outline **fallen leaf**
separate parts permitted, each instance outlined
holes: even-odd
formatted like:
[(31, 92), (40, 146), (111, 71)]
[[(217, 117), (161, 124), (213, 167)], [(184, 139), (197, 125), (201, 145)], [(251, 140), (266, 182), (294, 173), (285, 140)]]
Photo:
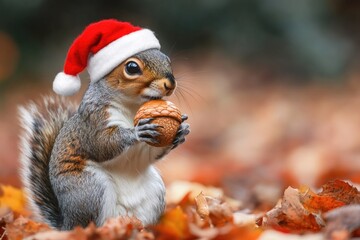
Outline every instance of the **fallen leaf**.
[(258, 238), (262, 232), (263, 231), (258, 228), (248, 226), (244, 226), (240, 227), (233, 224), (229, 224), (219, 227), (214, 227), (202, 228), (198, 226), (195, 224), (190, 224), (189, 228), (192, 235), (194, 239), (205, 239), (226, 240), (230, 239), (235, 240), (237, 239), (242, 240), (244, 239), (249, 240), (253, 240), (258, 239)]
[(226, 226), (219, 228), (219, 235), (214, 238), (216, 240), (229, 240), (227, 239), (236, 240), (245, 240), (243, 239), (249, 240), (253, 240), (258, 239), (262, 232), (262, 230), (258, 228), (247, 226), (239, 227), (232, 225), (228, 225), (230, 226)]
[(27, 218), (20, 216), (12, 222), (7, 223), (6, 226), (6, 233), (9, 239), (14, 240), (23, 239), (30, 236), (35, 234), (36, 233), (46, 231), (50, 229), (50, 228), (47, 224), (35, 222)]
[(170, 205), (177, 206), (175, 205), (179, 206), (183, 209), (187, 208), (189, 206), (194, 204), (194, 198), (191, 197), (191, 192), (189, 192), (177, 203), (172, 203), (168, 204), (168, 206), (172, 206)]
[(236, 224), (238, 226), (255, 226), (256, 224), (256, 219), (260, 218), (259, 217), (258, 215), (248, 213), (240, 212), (237, 212), (233, 213), (233, 218), (234, 224)]
[(327, 225), (325, 228), (325, 232), (327, 239), (349, 239), (354, 233), (356, 231), (360, 230), (360, 203), (355, 205), (350, 205), (338, 208), (328, 212), (324, 215)]
[(190, 223), (189, 226), (189, 228), (191, 235), (197, 238), (204, 239), (213, 239), (217, 236), (219, 235), (219, 228), (215, 228), (211, 227), (203, 228), (194, 223)]
[(6, 231), (5, 227), (6, 225), (5, 221), (1, 220), (0, 221), (0, 240), (7, 240), (6, 232), (5, 229)]
[(109, 239), (130, 238), (136, 236), (137, 236), (138, 233), (144, 229), (142, 224), (141, 221), (136, 218), (130, 217), (119, 217), (115, 218), (112, 218), (107, 220), (103, 226), (99, 227), (96, 231), (101, 237), (103, 239)]
[(27, 240), (58, 240), (62, 239), (73, 240), (90, 240), (94, 239), (101, 240), (133, 239), (142, 240), (150, 240), (155, 238), (151, 233), (145, 231), (141, 223), (138, 219), (129, 217), (118, 217), (109, 219), (100, 227), (96, 227), (94, 223), (89, 224), (86, 228), (77, 227), (71, 231), (58, 231), (54, 230), (38, 233), (27, 238)]
[(214, 187), (208, 187), (204, 185), (197, 183), (190, 182), (184, 181), (177, 181), (172, 183), (172, 184), (168, 186), (166, 194), (166, 202), (171, 204), (172, 203), (179, 203), (185, 196), (189, 194), (191, 199), (194, 199), (200, 192), (204, 192), (202, 193), (207, 196), (211, 196), (216, 198), (220, 198), (224, 197), (224, 193), (222, 189)]
[(300, 195), (299, 195), (301, 203), (303, 204), (304, 208), (313, 213), (321, 213), (326, 212), (332, 209), (340, 207), (345, 205), (345, 203), (341, 201), (338, 200), (332, 196), (326, 195), (322, 195), (314, 193), (312, 190), (306, 187), (300, 189)]
[(156, 239), (187, 239), (189, 236), (188, 222), (188, 218), (187, 216), (181, 207), (178, 206), (176, 207), (165, 212), (165, 213), (162, 218), (161, 217), (160, 223), (155, 226), (154, 227)]
[(210, 212), (209, 207), (205, 196), (201, 191), (199, 195), (195, 197), (196, 209), (196, 211), (202, 219), (208, 219), (209, 217)]
[(319, 231), (323, 225), (317, 215), (311, 213), (304, 208), (300, 200), (300, 192), (296, 189), (289, 187), (285, 190), (283, 198), (278, 204), (275, 208), (266, 213), (264, 217), (262, 222), (262, 226), (268, 227), (272, 227), (278, 230), (286, 232), (290, 232)]
[(258, 239), (259, 240), (325, 240), (323, 234), (318, 234), (320, 233), (314, 234), (297, 235), (295, 234), (283, 233), (278, 231), (272, 230), (267, 230), (263, 232)]
[(233, 212), (230, 205), (226, 202), (212, 197), (207, 196), (206, 198), (209, 208), (209, 215), (212, 225), (216, 226), (216, 227), (225, 225), (227, 223), (232, 223), (233, 221)]
[[(45, 240), (65, 239), (72, 240), (90, 240), (94, 239), (105, 240), (128, 239), (146, 240), (161, 239), (213, 239), (217, 240), (234, 239), (284, 239), (310, 239), (310, 235), (316, 239), (323, 239), (324, 234), (313, 234), (300, 237), (294, 233), (318, 232), (323, 230), (326, 223), (328, 224), (323, 232), (333, 239), (340, 240), (359, 235), (360, 229), (360, 208), (358, 203), (359, 191), (346, 182), (337, 180), (325, 184), (321, 192), (317, 193), (306, 187), (295, 189), (290, 187), (285, 190), (283, 197), (274, 208), (266, 213), (264, 217), (257, 218), (264, 213), (258, 213), (242, 211), (237, 211), (239, 205), (232, 203), (232, 199), (227, 198), (220, 189), (208, 187), (199, 184), (185, 183), (181, 184), (185, 194), (176, 195), (181, 197), (178, 201), (169, 203), (159, 223), (146, 229), (138, 219), (130, 217), (120, 217), (107, 220), (103, 226), (97, 228), (94, 223), (85, 228), (77, 227), (71, 231), (60, 231), (52, 230), (45, 224), (35, 222), (25, 217), (20, 217), (16, 211), (24, 211), (22, 206), (18, 200), (21, 199), (22, 193), (20, 189), (1, 187), (0, 198), (4, 204), (0, 209), (0, 240), (10, 239)], [(9, 204), (9, 197), (14, 197), (18, 203), (14, 205)], [(281, 232), (270, 232), (266, 230), (263, 235), (264, 228), (271, 228)], [(354, 205), (344, 206), (348, 204)], [(284, 232), (288, 234), (279, 233)]]
[(25, 208), (26, 203), (24, 194), (22, 190), (11, 186), (4, 185), (0, 185), (0, 208), (8, 207), (9, 208), (13, 211), (19, 214), (24, 216), (28, 216), (30, 214), (29, 213)]
[(8, 208), (6, 208), (2, 207), (1, 209), (0, 207), (0, 240), (7, 240), (6, 227), (6, 223), (12, 222), (14, 218), (13, 212)]
[[(62, 239), (70, 240), (74, 239), (71, 233), (70, 233), (66, 231), (59, 231), (54, 230), (50, 231), (47, 231), (38, 233), (30, 236), (25, 239), (28, 240), (64, 240)], [(79, 240), (84, 238), (78, 238)]]
[(359, 191), (348, 183), (340, 180), (334, 180), (330, 181), (322, 186), (322, 191), (317, 194), (312, 191), (308, 187), (304, 187), (300, 188), (300, 199), (303, 205), (309, 212), (316, 213), (324, 213), (336, 208), (344, 206), (344, 205), (360, 203), (360, 195)]
[(355, 204), (359, 202), (360, 196), (359, 191), (348, 183), (340, 180), (333, 180), (322, 186), (322, 191), (317, 194), (307, 187), (303, 187), (299, 190), (291, 188), (286, 189), (284, 196), (277, 206), (268, 212), (263, 219), (262, 224), (264, 226), (269, 226), (279, 230), (292, 232), (295, 231), (312, 231), (314, 232), (319, 231), (326, 225), (322, 215), (330, 210), (340, 208), (349, 204)]
[(322, 191), (317, 195), (322, 196), (327, 196), (332, 197), (337, 200), (342, 202), (346, 205), (351, 204), (360, 204), (360, 193), (357, 189), (346, 182), (341, 180), (334, 180), (327, 183), (322, 186)]

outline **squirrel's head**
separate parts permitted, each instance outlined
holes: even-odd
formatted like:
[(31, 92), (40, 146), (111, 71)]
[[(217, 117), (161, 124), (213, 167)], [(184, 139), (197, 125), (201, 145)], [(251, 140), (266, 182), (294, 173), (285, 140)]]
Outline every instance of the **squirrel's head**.
[(171, 95), (176, 87), (176, 83), (170, 65), (169, 58), (160, 51), (160, 44), (154, 33), (150, 30), (135, 26), (127, 22), (122, 22), (115, 19), (106, 19), (88, 25), (84, 30), (74, 41), (70, 47), (64, 65), (64, 71), (58, 73), (53, 82), (53, 90), (60, 95), (72, 95), (79, 91), (81, 84), (79, 75), (83, 70), (87, 69), (90, 77), (90, 85), (96, 86), (96, 82), (105, 83), (113, 90), (119, 91), (119, 96), (129, 100), (130, 103), (141, 103), (151, 99), (156, 99)]
[(106, 76), (105, 80), (108, 85), (114, 89), (118, 90), (120, 94), (124, 95), (128, 98), (135, 100), (138, 102), (144, 102), (153, 99), (159, 99), (166, 96), (170, 96), (174, 91), (176, 87), (176, 82), (173, 75), (169, 57), (164, 54), (158, 49), (150, 49), (134, 55), (124, 61)]

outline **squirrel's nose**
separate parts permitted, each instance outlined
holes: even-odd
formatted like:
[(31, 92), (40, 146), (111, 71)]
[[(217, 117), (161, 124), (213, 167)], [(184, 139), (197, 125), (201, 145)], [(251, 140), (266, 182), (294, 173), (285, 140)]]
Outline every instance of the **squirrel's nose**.
[(175, 89), (174, 88), (171, 84), (169, 87), (165, 81), (164, 86), (165, 90), (168, 91)]
[(176, 85), (175, 78), (173, 74), (172, 73), (168, 73), (165, 75), (167, 79), (171, 82), (172, 85)]
[(176, 87), (176, 83), (175, 78), (172, 73), (171, 75), (170, 73), (168, 74), (167, 74), (165, 78), (163, 80), (163, 86), (166, 93), (166, 96), (170, 96), (173, 92)]

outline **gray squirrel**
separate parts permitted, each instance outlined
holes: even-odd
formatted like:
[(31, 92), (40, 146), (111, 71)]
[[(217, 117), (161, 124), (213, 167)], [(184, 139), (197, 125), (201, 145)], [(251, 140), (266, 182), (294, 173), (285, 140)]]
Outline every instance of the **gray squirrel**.
[(170, 95), (174, 92), (176, 85), (168, 57), (160, 51), (159, 42), (150, 30), (137, 27), (125, 22), (110, 19), (90, 24), (74, 42), (69, 50), (65, 63), (64, 71), (58, 74), (53, 83), (53, 90), (61, 95), (72, 95), (80, 89), (79, 73), (87, 67), (90, 77), (90, 83), (79, 106), (72, 105), (62, 97), (46, 97), (41, 105), (33, 103), (20, 108), (21, 123), (24, 130), (21, 136), (21, 148), (22, 178), (31, 209), (38, 220), (45, 222), (54, 228), (62, 230), (72, 229), (76, 226), (86, 227), (92, 221), (98, 226), (102, 225), (107, 218), (119, 216), (133, 216), (141, 220), (144, 225), (155, 224), (163, 212), (165, 205), (165, 189), (163, 181), (153, 164), (179, 145), (185, 141), (185, 137), (190, 131), (184, 114), (173, 145), (165, 147), (153, 147), (146, 143), (155, 142), (158, 135), (157, 125), (151, 123), (151, 119), (142, 119), (134, 128), (133, 119), (141, 104), (149, 100), (162, 98)]

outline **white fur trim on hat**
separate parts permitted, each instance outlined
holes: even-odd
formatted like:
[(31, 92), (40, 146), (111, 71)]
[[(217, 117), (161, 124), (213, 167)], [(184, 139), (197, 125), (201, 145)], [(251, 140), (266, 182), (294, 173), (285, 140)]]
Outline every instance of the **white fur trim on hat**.
[(53, 82), (53, 91), (60, 95), (67, 96), (72, 95), (79, 91), (81, 84), (79, 76), (77, 76), (69, 75), (63, 72), (59, 72), (56, 76)]
[(124, 36), (112, 42), (105, 47), (89, 58), (87, 70), (90, 76), (91, 81), (95, 82), (99, 80), (109, 73), (116, 67), (125, 60), (130, 57), (142, 51), (150, 49), (160, 49), (160, 44), (158, 40), (155, 36), (153, 32), (147, 29), (142, 29)]

